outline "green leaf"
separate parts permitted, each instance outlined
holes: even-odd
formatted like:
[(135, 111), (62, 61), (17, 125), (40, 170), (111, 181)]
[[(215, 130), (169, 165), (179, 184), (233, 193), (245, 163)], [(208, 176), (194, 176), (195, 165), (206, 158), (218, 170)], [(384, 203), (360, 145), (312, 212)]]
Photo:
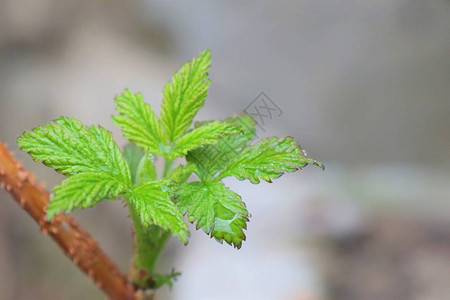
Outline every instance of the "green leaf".
[(127, 190), (127, 186), (107, 173), (101, 172), (92, 173), (88, 172), (86, 173), (76, 174), (63, 181), (61, 185), (55, 187), (51, 196), (51, 200), (47, 207), (47, 217), (50, 221), (53, 217), (53, 216), (61, 212), (69, 212), (75, 209), (91, 207), (104, 199), (111, 200), (116, 198)]
[(148, 152), (163, 155), (165, 147), (164, 142), (165, 140), (160, 121), (153, 111), (150, 105), (144, 102), (142, 94), (138, 93), (134, 95), (128, 88), (121, 95), (116, 97), (114, 101), (118, 104), (116, 108), (120, 115), (112, 117), (115, 124), (120, 126), (126, 138)]
[(182, 183), (186, 182), (191, 175), (194, 171), (195, 170), (195, 166), (191, 164), (188, 163), (187, 165), (180, 165), (174, 169), (168, 174), (167, 178), (172, 184), (177, 185), (184, 184)]
[(165, 186), (163, 181), (153, 181), (132, 188), (131, 192), (127, 196), (131, 204), (137, 212), (143, 225), (148, 226), (152, 224), (157, 225), (166, 230), (170, 230), (174, 235), (178, 236), (183, 243), (187, 244), (187, 239), (189, 235), (187, 224), (184, 222), (183, 217), (179, 210), (172, 201), (172, 189)]
[(292, 137), (288, 137), (280, 139), (276, 137), (263, 139), (254, 145), (245, 148), (234, 157), (222, 171), (216, 180), (229, 176), (234, 176), (240, 180), (248, 179), (253, 183), (259, 183), (261, 179), (271, 183), (273, 179), (280, 177), (285, 172), (292, 172), (302, 168), (309, 164), (319, 164), (319, 163), (305, 156), (300, 146)]
[(133, 144), (128, 144), (124, 149), (124, 156), (129, 166), (132, 175), (133, 183), (138, 185), (146, 182), (156, 180), (157, 174), (156, 169), (154, 163), (155, 158), (153, 154), (149, 153), (145, 153), (142, 149)]
[(123, 151), (123, 155), (129, 167), (133, 185), (135, 181), (139, 164), (141, 160), (144, 155), (144, 151), (140, 148), (135, 145), (130, 143), (125, 146)]
[(186, 155), (189, 151), (197, 148), (203, 145), (214, 144), (218, 142), (223, 138), (232, 134), (235, 134), (239, 132), (239, 127), (229, 123), (224, 123), (216, 121), (194, 129), (190, 131), (177, 140), (174, 150), (171, 153), (171, 158), (174, 158)]
[(245, 239), (244, 229), (246, 229), (246, 223), (249, 219), (249, 215), (244, 203), (239, 195), (231, 191), (222, 182), (191, 182), (181, 186), (180, 190), (176, 194), (176, 202), (178, 206), (183, 214), (188, 214), (188, 220), (191, 222), (197, 221), (196, 228), (200, 228), (220, 242), (226, 241), (229, 244), (239, 249)]
[(167, 284), (168, 285), (170, 290), (172, 290), (173, 286), (173, 282), (178, 280), (177, 279), (181, 276), (181, 272), (174, 271), (176, 270), (174, 269), (172, 269), (171, 273), (166, 275), (160, 274), (154, 274), (153, 273), (152, 278), (154, 282), (154, 286), (153, 289), (157, 289)]
[[(237, 155), (242, 148), (246, 146), (249, 141), (255, 136), (255, 122), (251, 116), (244, 114), (236, 117), (231, 117), (222, 121), (238, 127), (239, 128), (239, 132), (235, 134), (222, 137), (216, 144), (208, 145), (193, 150), (189, 152), (186, 158), (188, 162), (194, 163), (197, 167), (196, 174), (203, 180), (210, 180), (219, 171), (228, 164), (230, 160)], [(201, 128), (211, 124), (211, 120), (206, 122), (197, 122), (195, 127)]]
[(175, 271), (175, 269), (172, 269), (171, 273), (167, 275), (155, 274), (152, 275), (152, 277), (155, 283), (154, 284), (154, 289), (160, 288), (161, 287), (165, 285), (168, 285), (170, 290), (171, 289), (173, 288), (173, 282), (176, 281), (181, 274), (180, 272)]
[(41, 161), (46, 165), (55, 169), (60, 173), (69, 177), (78, 174), (87, 172), (92, 173), (100, 172), (109, 174), (116, 179), (127, 185), (131, 184), (130, 172), (127, 164), (120, 150), (114, 141), (110, 132), (100, 126), (87, 127), (75, 119), (62, 117), (45, 126), (38, 127), (18, 138), (18, 145), (24, 151), (28, 152), (35, 161)]
[[(255, 128), (256, 122), (251, 115), (243, 113), (238, 115), (229, 117), (222, 120), (221, 122), (232, 124), (235, 126), (239, 127), (240, 131), (240, 139), (230, 139), (237, 148), (239, 148), (246, 145), (248, 141), (249, 141), (254, 137), (256, 132)], [(195, 128), (198, 128), (214, 122), (215, 121), (202, 121), (198, 122), (195, 122)]]
[(157, 176), (157, 174), (156, 169), (154, 163), (154, 158), (153, 154), (147, 153), (142, 157), (142, 158), (138, 166), (136, 176), (136, 184), (140, 184), (155, 180), (156, 180)]
[(167, 83), (163, 91), (163, 100), (161, 108), (161, 120), (164, 125), (166, 137), (173, 142), (183, 135), (191, 124), (194, 117), (197, 113), (199, 109), (203, 106), (207, 96), (207, 90), (210, 82), (207, 78), (210, 66), (211, 58), (211, 54), (208, 50), (203, 52), (197, 57), (190, 62), (186, 63), (173, 77), (171, 82)]

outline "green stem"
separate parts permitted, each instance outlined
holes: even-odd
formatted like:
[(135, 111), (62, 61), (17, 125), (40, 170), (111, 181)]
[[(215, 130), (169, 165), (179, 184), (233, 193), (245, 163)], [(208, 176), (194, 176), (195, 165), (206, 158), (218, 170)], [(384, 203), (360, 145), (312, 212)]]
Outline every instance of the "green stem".
[(153, 278), (155, 266), (160, 254), (164, 248), (171, 235), (170, 232), (164, 230), (158, 226), (153, 225), (146, 227), (142, 224), (137, 213), (131, 205), (129, 205), (131, 218), (132, 218), (134, 231), (134, 253), (131, 277), (132, 282), (137, 286), (144, 289), (154, 287), (155, 282)]
[(171, 170), (174, 160), (169, 159), (165, 159), (164, 169), (162, 177), (163, 177), (163, 178), (167, 176)]
[[(155, 281), (153, 277), (155, 266), (160, 254), (165, 247), (172, 233), (164, 230), (158, 226), (154, 225), (146, 227), (141, 223), (138, 213), (130, 203), (127, 203), (129, 208), (130, 215), (133, 223), (134, 233), (134, 252), (133, 263), (131, 273), (131, 279), (134, 284), (142, 289), (153, 288), (155, 287)], [(163, 174), (163, 179), (169, 173), (173, 164), (173, 160), (166, 159)]]

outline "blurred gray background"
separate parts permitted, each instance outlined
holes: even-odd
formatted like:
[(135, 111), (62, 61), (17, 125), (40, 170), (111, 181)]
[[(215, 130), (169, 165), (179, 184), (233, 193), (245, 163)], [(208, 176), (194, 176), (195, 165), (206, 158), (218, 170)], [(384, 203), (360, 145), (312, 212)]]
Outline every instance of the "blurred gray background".
[[(266, 119), (258, 136), (293, 135), (312, 157), (325, 163), (327, 171), (312, 167), (284, 176), (272, 184), (262, 183), (258, 186), (229, 179), (228, 184), (242, 195), (252, 215), (246, 241), (240, 251), (211, 240), (203, 233), (193, 230), (189, 245), (185, 248), (176, 240), (171, 241), (160, 270), (167, 273), (173, 266), (183, 273), (171, 292), (164, 288), (157, 299), (366, 299), (446, 299), (450, 291), (450, 158), (450, 0), (277, 1), (152, 1), (146, 0), (112, 1), (0, 0), (0, 138), (49, 189), (61, 181), (63, 177), (17, 150), (15, 139), (25, 131), (63, 115), (77, 118), (88, 124), (98, 123), (111, 130), (121, 147), (127, 142), (110, 118), (115, 106), (112, 99), (126, 87), (143, 93), (147, 101), (158, 109), (163, 85), (182, 64), (207, 48), (212, 50), (211, 86), (207, 103), (196, 119), (222, 118), (245, 111), (260, 92), (264, 92), (283, 112)], [(0, 191), (0, 299), (102, 299), (102, 295), (38, 228), (5, 191)], [(130, 221), (118, 201), (74, 213), (125, 271), (129, 268), (131, 254)]]

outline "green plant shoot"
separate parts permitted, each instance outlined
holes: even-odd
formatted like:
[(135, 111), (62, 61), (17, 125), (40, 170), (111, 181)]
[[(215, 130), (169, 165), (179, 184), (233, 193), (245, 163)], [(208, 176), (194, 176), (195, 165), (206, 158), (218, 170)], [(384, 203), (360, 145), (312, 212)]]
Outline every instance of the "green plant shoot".
[[(256, 184), (263, 180), (269, 182), (287, 172), (293, 172), (311, 164), (323, 167), (320, 163), (306, 156), (297, 142), (291, 137), (280, 138), (272, 137), (253, 142), (255, 135), (255, 122), (250, 115), (240, 115), (219, 121), (193, 122), (195, 116), (204, 104), (210, 83), (208, 76), (211, 59), (211, 51), (204, 51), (200, 55), (184, 65), (164, 87), (160, 116), (156, 115), (151, 106), (144, 101), (142, 94), (133, 92), (127, 89), (115, 99), (118, 114), (112, 117), (115, 124), (121, 128), (125, 137), (131, 142), (121, 151), (109, 131), (100, 126), (86, 126), (74, 118), (61, 117), (49, 124), (35, 128), (18, 138), (18, 146), (36, 161), (40, 161), (67, 177), (61, 184), (53, 189), (47, 211), (47, 219), (51, 219), (57, 214), (94, 206), (103, 200), (125, 199), (132, 220), (135, 240), (132, 274), (132, 282), (142, 289), (157, 288), (164, 284), (172, 285), (179, 273), (173, 271), (168, 275), (156, 274), (154, 268), (160, 253), (171, 235), (175, 236), (186, 245), (190, 234), (185, 218), (220, 243), (225, 242), (239, 249), (246, 238), (244, 231), (249, 221), (249, 213), (240, 195), (229, 189), (221, 180), (230, 176)], [(164, 169), (159, 175), (155, 166), (155, 159), (164, 159)], [(174, 159), (185, 158), (184, 162), (173, 168)], [(189, 180), (194, 173), (199, 180)]]

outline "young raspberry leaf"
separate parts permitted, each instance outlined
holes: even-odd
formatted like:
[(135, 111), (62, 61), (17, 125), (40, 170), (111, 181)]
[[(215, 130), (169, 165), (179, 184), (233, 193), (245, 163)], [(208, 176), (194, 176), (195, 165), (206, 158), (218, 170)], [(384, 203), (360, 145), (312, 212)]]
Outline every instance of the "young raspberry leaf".
[(157, 176), (157, 173), (156, 168), (154, 164), (154, 155), (149, 153), (145, 153), (139, 163), (136, 174), (136, 178), (135, 181), (137, 185), (151, 181), (156, 180)]
[[(224, 136), (218, 140), (218, 142), (214, 144), (204, 146), (190, 151), (186, 157), (187, 161), (193, 163), (197, 166), (196, 173), (203, 181), (213, 178), (215, 174), (228, 164), (229, 161), (238, 154), (241, 149), (246, 146), (249, 141), (255, 136), (255, 122), (251, 116), (244, 114), (238, 116), (225, 119), (223, 122), (239, 127), (239, 132), (235, 134)], [(213, 122), (208, 121), (206, 122), (198, 122), (195, 124), (198, 129), (202, 128)]]
[(102, 172), (92, 173), (88, 172), (74, 175), (63, 181), (61, 185), (55, 187), (51, 196), (51, 200), (47, 207), (47, 217), (50, 221), (53, 217), (53, 216), (63, 211), (69, 212), (75, 209), (91, 207), (104, 199), (113, 200), (123, 193), (127, 191), (127, 186), (110, 175), (110, 174)]
[(41, 161), (46, 165), (69, 177), (59, 186), (54, 189), (52, 199), (48, 206), (48, 218), (52, 219), (53, 215), (62, 211), (72, 211), (73, 209), (89, 207), (104, 199), (111, 199), (116, 197), (132, 184), (129, 168), (118, 147), (114, 141), (110, 132), (99, 126), (86, 127), (76, 119), (61, 117), (53, 123), (33, 129), (31, 132), (25, 132), (18, 140), (18, 144), (21, 149), (28, 152), (35, 161)]
[(221, 243), (224, 241), (231, 245), (239, 249), (245, 239), (244, 229), (246, 229), (246, 223), (249, 219), (249, 215), (244, 203), (239, 195), (230, 190), (222, 182), (190, 182), (192, 183), (183, 184), (176, 194), (176, 203), (183, 214), (188, 214), (188, 220), (191, 222), (197, 221), (196, 226), (197, 229), (201, 228), (206, 233)]
[(138, 93), (134, 94), (127, 88), (121, 95), (116, 97), (114, 101), (117, 103), (116, 111), (120, 112), (118, 116), (112, 116), (113, 120), (116, 125), (120, 126), (126, 138), (140, 147), (142, 147), (147, 152), (154, 153), (160, 155), (164, 155), (164, 149), (165, 149), (163, 133), (161, 123), (149, 104), (144, 102), (142, 94)]
[(157, 175), (156, 170), (154, 163), (155, 158), (153, 154), (146, 153), (140, 148), (133, 144), (128, 144), (124, 149), (123, 155), (129, 166), (132, 179), (132, 184), (136, 184), (138, 185), (150, 181), (156, 180)]
[(233, 176), (241, 180), (248, 179), (253, 183), (259, 183), (261, 179), (270, 182), (279, 177), (286, 172), (291, 172), (299, 170), (309, 164), (314, 164), (322, 167), (324, 165), (305, 156), (300, 146), (292, 137), (288, 137), (280, 139), (276, 137), (272, 137), (263, 139), (255, 144), (245, 148), (229, 161), (217, 178), (219, 180), (228, 176)]
[(141, 160), (145, 153), (142, 149), (133, 144), (130, 143), (125, 146), (123, 151), (123, 155), (125, 159), (128, 164), (130, 171), (132, 180), (132, 184), (135, 184), (137, 171)]
[(176, 141), (175, 149), (171, 153), (171, 159), (178, 157), (186, 155), (189, 151), (198, 148), (203, 145), (214, 144), (218, 142), (222, 139), (233, 134), (237, 134), (239, 132), (239, 128), (229, 123), (224, 123), (216, 121), (194, 129), (188, 132)]
[(127, 195), (128, 200), (138, 214), (141, 222), (144, 226), (157, 225), (166, 230), (170, 230), (175, 235), (184, 243), (187, 244), (187, 240), (189, 233), (187, 225), (184, 221), (182, 215), (171, 199), (173, 191), (170, 187), (165, 186), (164, 181), (154, 181), (133, 187), (131, 191)]
[(167, 275), (155, 274), (152, 276), (154, 281), (155, 281), (154, 288), (156, 289), (161, 287), (167, 284), (170, 290), (173, 288), (173, 282), (176, 281), (181, 274), (180, 272), (176, 272), (175, 269), (172, 269), (171, 273)]
[(61, 117), (53, 123), (36, 128), (29, 132), (25, 132), (22, 136), (18, 138), (18, 145), (24, 151), (28, 152), (35, 161), (42, 161), (45, 165), (53, 168), (60, 173), (69, 177), (73, 175), (88, 172), (103, 172), (108, 174), (127, 185), (131, 184), (130, 172), (127, 164), (123, 157), (110, 132), (100, 126), (87, 127), (75, 119), (71, 118)]
[(189, 164), (184, 165), (180, 165), (171, 171), (167, 176), (167, 180), (171, 182), (171, 185), (173, 185), (177, 186), (187, 181), (190, 176), (191, 176), (195, 169), (195, 165), (187, 163)]
[(171, 82), (167, 83), (163, 91), (163, 101), (161, 107), (161, 120), (164, 125), (166, 135), (169, 141), (174, 142), (184, 134), (191, 124), (194, 117), (198, 111), (204, 104), (207, 94), (207, 90), (210, 82), (207, 78), (210, 66), (211, 58), (211, 54), (208, 50), (201, 53), (200, 55), (184, 65), (173, 77)]

